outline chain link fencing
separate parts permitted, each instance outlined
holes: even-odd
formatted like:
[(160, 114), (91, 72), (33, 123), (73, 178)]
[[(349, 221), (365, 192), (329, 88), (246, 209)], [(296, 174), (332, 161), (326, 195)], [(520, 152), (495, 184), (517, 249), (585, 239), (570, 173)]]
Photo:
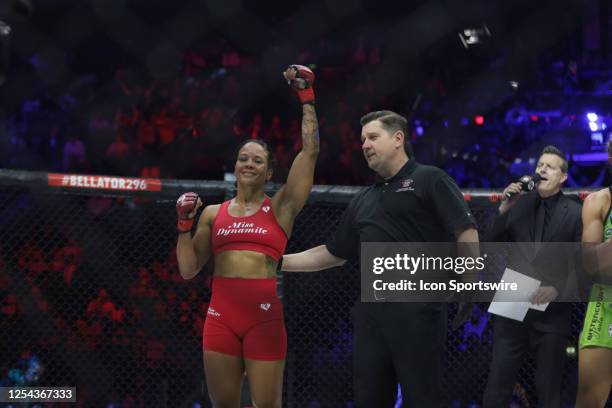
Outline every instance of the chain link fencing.
[[(135, 192), (47, 186), (47, 174), (0, 171), (0, 385), (77, 386), (78, 407), (210, 407), (203, 375), (201, 345), (202, 327), (210, 296), (210, 267), (188, 282), (178, 275), (174, 250), (176, 240), (174, 203), (180, 192), (195, 190), (209, 203), (220, 202), (235, 193), (232, 183), (163, 180), (160, 192)], [(359, 297), (359, 272), (356, 262), (318, 273), (299, 273), (279, 275), (279, 291), (284, 303), (289, 344), (285, 376), (283, 407), (351, 407), (353, 394), (351, 374), (352, 344), (351, 307)], [(485, 305), (480, 303), (470, 322), (456, 331), (449, 328), (457, 307), (450, 305), (443, 398), (446, 406), (460, 407), (480, 404), (491, 360), (492, 324)], [(298, 218), (286, 252), (300, 251), (325, 242), (334, 230), (349, 199), (360, 188), (316, 186), (309, 202)], [(571, 347), (576, 347), (585, 305), (576, 303), (564, 374), (563, 401), (571, 406), (575, 400), (577, 361)], [(495, 215), (497, 194), (484, 191), (465, 193), (482, 230)], [(528, 356), (521, 370), (515, 391), (517, 402), (524, 407), (537, 405), (533, 383), (533, 360)], [(243, 406), (248, 406), (248, 390), (245, 386)]]

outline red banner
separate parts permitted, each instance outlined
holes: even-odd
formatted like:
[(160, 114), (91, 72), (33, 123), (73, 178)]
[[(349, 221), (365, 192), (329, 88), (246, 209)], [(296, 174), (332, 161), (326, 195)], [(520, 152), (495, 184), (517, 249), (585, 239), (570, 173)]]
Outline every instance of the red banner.
[(127, 178), (123, 177), (84, 175), (48, 173), (48, 185), (55, 187), (64, 187), (90, 189), (133, 191), (161, 191), (161, 179)]

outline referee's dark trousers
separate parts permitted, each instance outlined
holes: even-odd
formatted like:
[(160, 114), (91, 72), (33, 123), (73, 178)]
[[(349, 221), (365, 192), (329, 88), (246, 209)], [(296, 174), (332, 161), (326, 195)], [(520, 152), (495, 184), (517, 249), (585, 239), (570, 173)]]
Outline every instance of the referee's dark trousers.
[(403, 407), (428, 408), (440, 407), (442, 403), (442, 391), (441, 386), (446, 330), (446, 305), (442, 303), (393, 303), (357, 303), (353, 311), (354, 330), (353, 369), (355, 403), (357, 408), (381, 408), (394, 407), (397, 399), (398, 383), (401, 387)]

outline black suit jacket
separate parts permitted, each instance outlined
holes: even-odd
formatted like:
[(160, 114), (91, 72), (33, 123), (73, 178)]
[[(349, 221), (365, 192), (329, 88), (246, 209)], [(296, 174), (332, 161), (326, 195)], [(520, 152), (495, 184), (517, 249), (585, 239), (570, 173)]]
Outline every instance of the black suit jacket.
[[(485, 235), (485, 241), (494, 242), (512, 242), (521, 244), (511, 246), (508, 263), (508, 267), (542, 281), (541, 286), (554, 286), (559, 293), (557, 300), (563, 300), (568, 294), (575, 295), (574, 290), (578, 264), (578, 243), (573, 249), (565, 245), (561, 248), (550, 245), (539, 247), (535, 243), (536, 216), (540, 202), (539, 195), (535, 191), (522, 196), (506, 213), (496, 217), (491, 227)], [(581, 206), (578, 202), (562, 194), (557, 203), (542, 241), (547, 242), (580, 242), (582, 233)], [(571, 325), (571, 303), (552, 302), (544, 312), (529, 310), (524, 322), (546, 332), (570, 333)], [(570, 281), (572, 287), (567, 287)]]

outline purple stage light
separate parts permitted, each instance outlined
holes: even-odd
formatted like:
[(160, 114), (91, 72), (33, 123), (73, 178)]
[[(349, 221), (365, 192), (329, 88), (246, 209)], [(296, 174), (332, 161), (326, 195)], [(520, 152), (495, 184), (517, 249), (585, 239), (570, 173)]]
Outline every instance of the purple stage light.
[(586, 114), (587, 118), (589, 121), (590, 122), (596, 122), (598, 119), (598, 115), (596, 113), (590, 112)]

